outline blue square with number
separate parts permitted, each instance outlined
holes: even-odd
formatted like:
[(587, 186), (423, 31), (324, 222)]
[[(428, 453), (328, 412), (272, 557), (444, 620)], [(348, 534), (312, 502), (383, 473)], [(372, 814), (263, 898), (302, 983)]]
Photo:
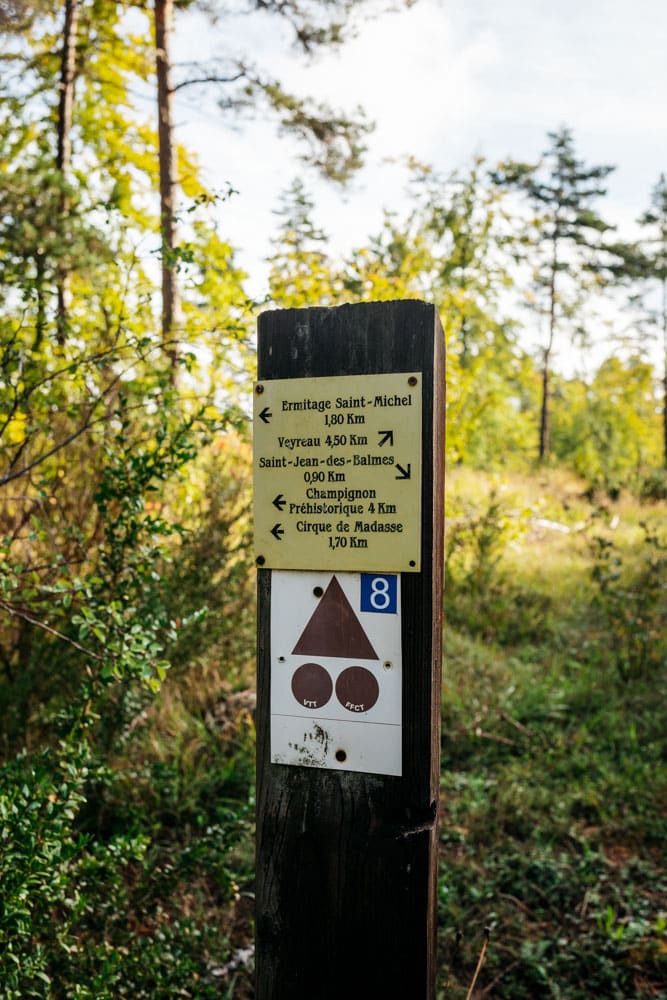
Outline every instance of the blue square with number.
[(396, 614), (398, 603), (397, 599), (398, 581), (397, 575), (361, 574), (361, 596), (360, 611), (365, 612)]

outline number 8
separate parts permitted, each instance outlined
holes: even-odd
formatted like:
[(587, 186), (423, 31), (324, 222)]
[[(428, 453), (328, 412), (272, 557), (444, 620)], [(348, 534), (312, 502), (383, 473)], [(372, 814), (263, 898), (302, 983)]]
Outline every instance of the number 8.
[(389, 591), (389, 579), (382, 577), (374, 577), (371, 584), (370, 602), (373, 608), (379, 611), (385, 610), (389, 605), (391, 601), (391, 597)]

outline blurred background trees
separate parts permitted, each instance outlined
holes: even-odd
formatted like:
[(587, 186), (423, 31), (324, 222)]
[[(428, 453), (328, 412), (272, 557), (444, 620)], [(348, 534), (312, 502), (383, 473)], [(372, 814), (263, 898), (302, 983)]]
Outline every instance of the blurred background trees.
[[(490, 165), (478, 158), (449, 175), (414, 160), (405, 165), (409, 196), (404, 214), (387, 211), (380, 232), (335, 257), (303, 177), (292, 182), (277, 209), (266, 301), (254, 302), (214, 210), (233, 190), (212, 191), (203, 183), (196, 158), (175, 139), (173, 103), (186, 88), (203, 88), (227, 116), (266, 112), (301, 145), (304, 162), (341, 184), (359, 167), (369, 124), (361, 111), (342, 112), (292, 94), (233, 45), (214, 63), (173, 67), (169, 33), (189, 3), (0, 0), (4, 48), (0, 86), (0, 507), (0, 978), (7, 996), (170, 996), (218, 996), (234, 977), (229, 954), (248, 937), (248, 911), (239, 882), (251, 883), (254, 585), (251, 555), (249, 388), (254, 372), (253, 328), (257, 310), (416, 296), (436, 302), (447, 338), (448, 461), (451, 469), (505, 471), (560, 464), (581, 476), (581, 487), (608, 498), (632, 487), (647, 499), (665, 499), (667, 448), (666, 188), (661, 176), (641, 220), (643, 238), (636, 247), (615, 237), (598, 211), (610, 167), (588, 167), (578, 159), (570, 130), (550, 133), (543, 163)], [(287, 23), (302, 55), (345, 40), (353, 5), (350, 0), (249, 3), (248, 15)], [(630, 301), (634, 333), (624, 351), (599, 351), (588, 372), (558, 371), (554, 345), (565, 331), (612, 340), (588, 308), (591, 297)], [(500, 511), (495, 500), (474, 522), (494, 550)], [(485, 578), (472, 564), (487, 557), (482, 543), (462, 556), (459, 582)], [(228, 25), (233, 4), (201, 2), (215, 32)], [(526, 300), (544, 335), (535, 354), (526, 337)], [(651, 337), (663, 340), (666, 367), (657, 373), (645, 348)], [(497, 633), (534, 635), (534, 622), (522, 630), (505, 616)], [(524, 614), (542, 615), (544, 603), (525, 601)], [(452, 567), (469, 541), (467, 521)]]

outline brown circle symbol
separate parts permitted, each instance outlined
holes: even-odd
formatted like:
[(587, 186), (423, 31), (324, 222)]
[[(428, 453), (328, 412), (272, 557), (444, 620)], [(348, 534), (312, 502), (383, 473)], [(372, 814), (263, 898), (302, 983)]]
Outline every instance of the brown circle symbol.
[(298, 667), (292, 678), (291, 686), (294, 697), (302, 706), (311, 709), (318, 709), (327, 703), (331, 697), (333, 690), (333, 681), (326, 669), (317, 663), (309, 662)]
[(360, 666), (351, 666), (342, 671), (336, 682), (336, 695), (341, 704), (350, 712), (359, 713), (369, 711), (376, 703), (379, 696), (379, 688), (378, 681), (370, 670)]

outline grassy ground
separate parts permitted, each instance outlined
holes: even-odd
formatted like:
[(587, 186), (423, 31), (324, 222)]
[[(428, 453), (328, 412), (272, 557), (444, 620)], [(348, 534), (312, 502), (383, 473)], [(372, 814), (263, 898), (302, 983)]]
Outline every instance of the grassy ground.
[[(653, 533), (667, 522), (665, 503), (644, 507), (628, 495), (613, 502), (586, 494), (583, 484), (562, 473), (493, 479), (461, 469), (449, 479), (447, 502), (448, 542), (443, 714), (438, 998), (467, 1000), (481, 954), (483, 959), (473, 998), (667, 998), (667, 775), (665, 765), (667, 742), (667, 564)], [(87, 835), (126, 858), (107, 876), (97, 871), (98, 900), (74, 930), (77, 935), (128, 956), (119, 967), (118, 996), (158, 998), (178, 996), (252, 998), (253, 812), (253, 698), (248, 668), (231, 670), (224, 661), (230, 640), (224, 635), (216, 661), (196, 656), (190, 669), (168, 679), (157, 705), (136, 715), (118, 755), (90, 789)]]
[[(484, 958), (472, 995), (477, 998), (667, 998), (667, 878), (664, 864), (667, 839), (666, 706), (667, 702), (667, 576), (664, 553), (650, 538), (667, 521), (665, 504), (644, 506), (627, 494), (615, 500), (587, 495), (583, 484), (562, 472), (494, 479), (464, 470), (449, 477), (447, 504), (448, 546), (443, 712), (438, 998), (467, 999), (481, 953)], [(237, 893), (225, 916), (230, 944), (242, 958), (251, 933), (252, 867), (249, 840), (238, 847)], [(242, 961), (224, 978), (231, 997), (252, 997), (251, 976)], [(243, 773), (233, 725), (227, 729), (231, 758)], [(174, 704), (166, 713), (179, 717)]]
[[(665, 525), (665, 506), (645, 508), (628, 496), (614, 504), (585, 497), (582, 486), (562, 475), (494, 484), (465, 472), (450, 482), (451, 542), (465, 531), (466, 518), (490, 536), (481, 551), (468, 536), (450, 561), (443, 700), (442, 828), (439, 907), (441, 957), (440, 998), (466, 998), (481, 951), (485, 959), (472, 996), (507, 998), (667, 997), (667, 879), (664, 866), (667, 837), (665, 585), (665, 553), (649, 542), (640, 524)], [(649, 644), (634, 641), (641, 629), (654, 636)]]

